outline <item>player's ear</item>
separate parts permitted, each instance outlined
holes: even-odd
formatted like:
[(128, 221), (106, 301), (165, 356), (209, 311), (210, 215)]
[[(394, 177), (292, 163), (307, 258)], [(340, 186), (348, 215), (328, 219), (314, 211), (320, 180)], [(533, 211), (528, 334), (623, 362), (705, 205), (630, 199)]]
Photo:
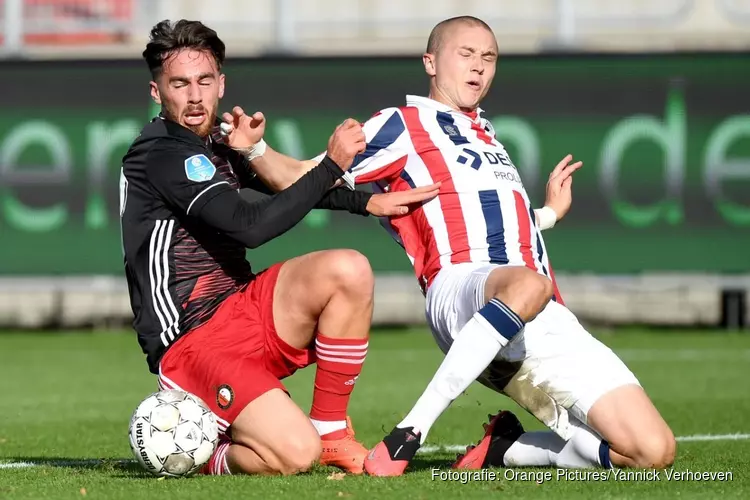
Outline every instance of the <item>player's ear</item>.
[(430, 76), (435, 76), (436, 73), (435, 68), (435, 57), (433, 54), (425, 53), (423, 56), (423, 62), (425, 69), (426, 73)]
[(162, 103), (159, 91), (158, 86), (155, 81), (151, 81), (149, 84), (150, 88), (150, 94), (153, 100), (156, 104), (161, 105)]
[(219, 99), (223, 98), (224, 93), (225, 89), (225, 76), (224, 74), (220, 74), (219, 79), (219, 91), (218, 95)]

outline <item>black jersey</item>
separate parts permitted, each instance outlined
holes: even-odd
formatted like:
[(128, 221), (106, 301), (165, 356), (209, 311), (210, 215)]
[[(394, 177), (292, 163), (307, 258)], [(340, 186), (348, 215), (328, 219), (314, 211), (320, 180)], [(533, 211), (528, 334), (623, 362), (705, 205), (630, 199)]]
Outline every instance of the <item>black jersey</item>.
[(152, 371), (164, 350), (184, 332), (205, 322), (225, 298), (250, 280), (252, 273), (243, 244), (209, 227), (189, 215), (197, 212), (223, 185), (237, 191), (249, 178), (234, 151), (210, 140), (205, 141), (188, 129), (168, 120), (156, 118), (144, 128), (124, 158), (121, 182), (122, 196), (122, 226), (126, 273), (135, 318), (134, 323), (142, 347), (149, 356), (149, 364)]
[(209, 138), (203, 139), (185, 127), (158, 116), (145, 126), (124, 157), (121, 179), (121, 219), (125, 270), (135, 319), (133, 324), (151, 372), (158, 373), (158, 362), (166, 350), (183, 335), (207, 321), (226, 298), (245, 286), (254, 276), (246, 256), (246, 247), (253, 248), (288, 230), (314, 207), (346, 210), (365, 215), (369, 195), (339, 189), (329, 190), (343, 172), (328, 158), (285, 191), (256, 203), (248, 203), (240, 197), (239, 190), (244, 187), (262, 190), (242, 155), (225, 145), (217, 127)]

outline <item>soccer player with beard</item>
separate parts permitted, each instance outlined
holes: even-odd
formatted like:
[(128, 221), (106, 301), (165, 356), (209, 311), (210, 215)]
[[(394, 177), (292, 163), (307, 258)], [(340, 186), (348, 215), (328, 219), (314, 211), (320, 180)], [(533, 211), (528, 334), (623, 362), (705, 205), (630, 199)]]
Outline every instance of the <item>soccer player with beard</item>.
[[(366, 258), (352, 250), (330, 250), (303, 255), (255, 273), (245, 258), (246, 248), (255, 248), (290, 229), (314, 207), (347, 210), (355, 214), (385, 216), (408, 212), (410, 205), (435, 196), (435, 187), (384, 196), (333, 188), (365, 144), (360, 124), (347, 119), (330, 137), (328, 155), (318, 163), (302, 165), (293, 182), (278, 178), (263, 185), (248, 166), (261, 153), (241, 125), (225, 137), (218, 130), (217, 109), (224, 92), (225, 77), (221, 72), (226, 48), (215, 32), (199, 22), (182, 20), (174, 24), (164, 21), (155, 26), (143, 55), (152, 73), (151, 96), (161, 107), (161, 114), (145, 126), (124, 157), (120, 186), (124, 262), (137, 336), (151, 372), (158, 375), (160, 387), (187, 391), (201, 398), (216, 415), (224, 439), (203, 471), (208, 473), (291, 474), (308, 469), (316, 461), (360, 474), (366, 449), (356, 441), (346, 413), (349, 398), (366, 356), (373, 303), (373, 275)], [(280, 380), (313, 363), (317, 363), (312, 408), (309, 418), (290, 398)], [(240, 197), (241, 187), (277, 193), (253, 204)]]

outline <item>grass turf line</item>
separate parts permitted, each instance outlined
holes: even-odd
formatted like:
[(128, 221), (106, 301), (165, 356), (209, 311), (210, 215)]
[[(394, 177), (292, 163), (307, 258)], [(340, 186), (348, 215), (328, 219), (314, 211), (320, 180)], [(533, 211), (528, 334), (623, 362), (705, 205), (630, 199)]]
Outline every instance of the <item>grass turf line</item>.
[[(750, 441), (680, 442), (675, 471), (732, 471), (733, 481), (669, 482), (663, 472), (659, 482), (627, 481), (542, 481), (507, 480), (500, 469), (496, 481), (443, 481), (433, 475), (432, 468), (446, 469), (454, 455), (440, 451), (418, 456), (406, 476), (399, 478), (347, 477), (340, 481), (326, 479), (334, 469), (317, 467), (311, 473), (295, 477), (198, 477), (187, 480), (157, 480), (142, 473), (135, 464), (117, 462), (131, 457), (126, 438), (128, 420), (137, 403), (155, 388), (132, 333), (60, 334), (0, 334), (0, 461), (17, 461), (106, 459), (87, 466), (64, 467), (52, 466), (0, 470), (0, 498), (85, 498), (121, 498), (269, 498), (298, 496), (304, 498), (372, 498), (456, 496), (485, 499), (488, 494), (512, 494), (514, 498), (535, 498), (548, 493), (564, 498), (634, 498), (638, 497), (743, 498), (750, 494)], [(680, 332), (658, 333), (630, 330), (600, 335), (600, 339), (621, 354), (648, 391), (677, 435), (750, 433), (750, 400), (746, 380), (750, 346), (750, 335), (709, 332)], [(359, 438), (368, 446), (374, 445), (405, 414), (422, 391), (443, 357), (424, 329), (405, 332), (373, 331), (367, 362), (352, 397), (351, 414)], [(541, 425), (504, 398), (476, 384), (441, 417), (429, 436), (428, 445), (443, 446), (476, 441), (481, 435), (481, 423), (500, 407), (515, 410), (528, 430), (542, 429)], [(285, 381), (295, 400), (307, 411), (311, 401), (314, 366)]]

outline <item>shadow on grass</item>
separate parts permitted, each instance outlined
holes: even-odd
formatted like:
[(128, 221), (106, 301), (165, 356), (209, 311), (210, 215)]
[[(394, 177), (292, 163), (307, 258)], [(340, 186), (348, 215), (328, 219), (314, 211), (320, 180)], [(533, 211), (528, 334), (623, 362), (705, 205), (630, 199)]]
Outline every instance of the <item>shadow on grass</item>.
[(449, 469), (453, 462), (453, 460), (442, 458), (444, 459), (436, 458), (423, 458), (415, 457), (410, 463), (408, 470), (414, 472), (436, 469)]
[(38, 467), (52, 467), (89, 470), (112, 474), (122, 477), (137, 477), (152, 478), (154, 477), (144, 470), (135, 460), (129, 459), (94, 459), (59, 457), (38, 457), (22, 456), (20, 457), (12, 457), (0, 460), (0, 469), (20, 469)]
[[(45, 457), (19, 456), (0, 459), (0, 469), (21, 469), (41, 467), (47, 467), (64, 468), (82, 471), (90, 471), (102, 473), (116, 478), (139, 479), (155, 480), (154, 476), (145, 471), (135, 460), (118, 458), (104, 459), (94, 459), (59, 457)], [(434, 469), (449, 469), (453, 461), (447, 458), (416, 457), (410, 462), (408, 472), (430, 471)], [(310, 472), (314, 475), (321, 474), (327, 475), (334, 472), (340, 472), (337, 468), (317, 466)]]

